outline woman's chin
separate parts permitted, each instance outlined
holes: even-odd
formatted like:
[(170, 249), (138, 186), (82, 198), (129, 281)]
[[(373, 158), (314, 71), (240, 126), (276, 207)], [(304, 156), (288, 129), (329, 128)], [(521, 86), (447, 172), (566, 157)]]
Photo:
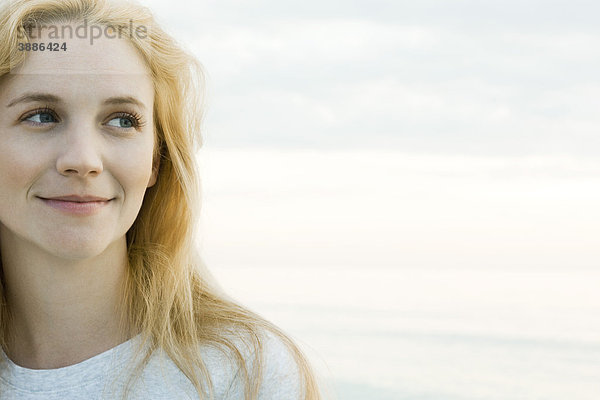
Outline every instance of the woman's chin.
[(92, 259), (100, 255), (106, 251), (109, 244), (99, 239), (98, 237), (86, 239), (82, 237), (76, 238), (69, 238), (68, 235), (56, 240), (57, 238), (46, 240), (42, 247), (53, 256), (56, 257), (74, 261), (78, 260), (81, 261)]

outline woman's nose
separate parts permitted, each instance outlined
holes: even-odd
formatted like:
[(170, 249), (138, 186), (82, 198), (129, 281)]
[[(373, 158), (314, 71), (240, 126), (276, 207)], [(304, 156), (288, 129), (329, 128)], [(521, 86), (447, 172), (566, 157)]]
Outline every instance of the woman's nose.
[(63, 147), (57, 160), (57, 168), (58, 172), (66, 176), (75, 174), (81, 177), (87, 177), (90, 175), (99, 175), (103, 170), (101, 142), (98, 131), (90, 124), (81, 124), (63, 132)]

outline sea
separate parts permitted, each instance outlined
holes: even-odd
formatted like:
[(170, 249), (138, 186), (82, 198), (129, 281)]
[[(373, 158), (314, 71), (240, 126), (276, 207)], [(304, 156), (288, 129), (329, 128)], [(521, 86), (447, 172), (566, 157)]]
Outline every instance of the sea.
[(212, 271), (225, 290), (249, 307), (279, 325), (300, 344), (317, 369), (328, 400), (468, 400), (481, 399), (598, 400), (600, 396), (600, 271), (589, 269), (542, 270), (465, 268), (428, 269), (416, 268), (335, 268), (309, 266), (305, 267), (227, 267)]

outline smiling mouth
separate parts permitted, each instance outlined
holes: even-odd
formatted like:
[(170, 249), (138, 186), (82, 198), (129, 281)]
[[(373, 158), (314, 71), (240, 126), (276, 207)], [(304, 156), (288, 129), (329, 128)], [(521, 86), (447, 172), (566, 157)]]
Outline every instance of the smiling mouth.
[(71, 203), (102, 203), (111, 201), (114, 199), (104, 200), (84, 201), (63, 200), (59, 199), (53, 199), (39, 198), (43, 200), (57, 201)]
[(101, 210), (109, 208), (109, 203), (114, 199), (106, 200), (82, 201), (58, 199), (49, 199), (37, 197), (42, 200), (44, 204), (55, 210), (64, 214), (64, 215), (79, 216), (79, 217), (96, 215), (101, 212)]
[(108, 202), (114, 200), (114, 198), (110, 199), (104, 199), (84, 200), (69, 199), (53, 198), (44, 198), (39, 196), (35, 196), (43, 200), (50, 201), (56, 201), (72, 203), (101, 203)]

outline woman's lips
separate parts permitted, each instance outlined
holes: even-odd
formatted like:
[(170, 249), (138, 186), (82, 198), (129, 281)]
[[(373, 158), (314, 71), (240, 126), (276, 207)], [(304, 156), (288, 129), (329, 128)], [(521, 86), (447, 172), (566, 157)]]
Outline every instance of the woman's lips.
[(109, 205), (112, 200), (104, 201), (97, 201), (79, 202), (49, 199), (40, 198), (45, 204), (53, 208), (68, 214), (79, 215), (93, 215), (99, 212), (104, 208)]

